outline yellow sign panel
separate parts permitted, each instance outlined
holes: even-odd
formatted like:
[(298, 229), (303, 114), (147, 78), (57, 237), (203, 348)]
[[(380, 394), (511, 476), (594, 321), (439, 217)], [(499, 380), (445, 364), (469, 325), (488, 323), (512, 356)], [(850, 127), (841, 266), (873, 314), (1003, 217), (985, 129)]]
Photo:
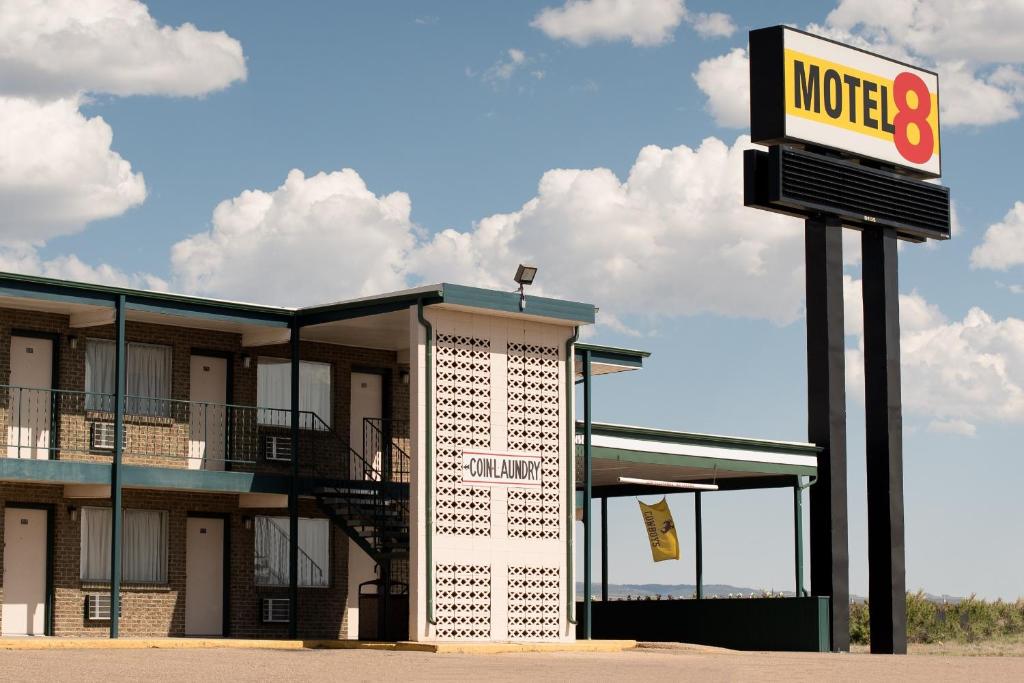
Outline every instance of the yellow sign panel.
[(666, 500), (664, 497), (660, 502), (650, 505), (638, 501), (650, 544), (654, 562), (672, 559), (679, 560), (679, 547), (677, 535), (673, 519)]
[(892, 142), (903, 158), (912, 163), (924, 163), (939, 153), (938, 118), (938, 95), (929, 91), (923, 80), (912, 72), (901, 72), (895, 81), (796, 51), (786, 49), (784, 65), (786, 114), (792, 115)]

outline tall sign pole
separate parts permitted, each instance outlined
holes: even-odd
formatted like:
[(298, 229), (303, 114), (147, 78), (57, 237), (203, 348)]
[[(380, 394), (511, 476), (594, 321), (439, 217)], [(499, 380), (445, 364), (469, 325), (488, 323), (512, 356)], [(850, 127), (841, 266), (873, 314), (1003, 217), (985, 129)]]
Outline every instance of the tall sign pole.
[(842, 230), (848, 227), (862, 231), (862, 255), (869, 590), (871, 652), (906, 654), (905, 558), (897, 239), (914, 242), (950, 238), (949, 188), (924, 181), (941, 176), (938, 78), (935, 73), (781, 25), (750, 32), (751, 135), (753, 142), (770, 146), (768, 151), (748, 150), (744, 156), (744, 204), (805, 219), (809, 439), (821, 448), (817, 483), (810, 489), (811, 593), (831, 597), (831, 649), (849, 650), (848, 545)]
[(811, 595), (832, 597), (830, 633), (833, 651), (849, 651), (849, 613), (845, 367), (845, 344), (843, 295), (842, 224), (835, 220), (809, 217), (805, 222), (808, 440), (822, 448), (818, 462), (818, 480), (810, 489)]

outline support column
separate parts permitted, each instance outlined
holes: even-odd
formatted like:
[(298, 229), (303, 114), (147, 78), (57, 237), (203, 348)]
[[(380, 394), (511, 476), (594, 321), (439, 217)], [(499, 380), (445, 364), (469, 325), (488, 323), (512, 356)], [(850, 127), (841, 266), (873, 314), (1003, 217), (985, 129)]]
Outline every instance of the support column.
[(864, 319), (864, 354), (868, 533), (869, 591), (871, 653), (903, 654), (907, 653), (903, 484), (901, 386), (897, 238), (894, 230), (865, 230), (862, 234), (862, 268)]
[(608, 524), (607, 519), (608, 501), (606, 496), (601, 498), (601, 570), (602, 592), (602, 602), (607, 602), (609, 593), (608, 588)]
[(584, 543), (584, 597), (583, 602), (584, 638), (588, 640), (592, 637), (591, 601), (592, 589), (592, 504), (592, 448), (591, 351), (587, 349), (582, 351), (583, 369), (584, 427)]
[(110, 588), (110, 621), (109, 634), (110, 638), (119, 638), (120, 597), (122, 576), (123, 507), (122, 498), (122, 460), (124, 444), (124, 412), (126, 387), (125, 296), (121, 295), (116, 299), (115, 312), (115, 385), (114, 426), (115, 436), (111, 472), (111, 565)]
[(291, 331), (290, 417), (292, 452), (288, 502), (289, 512), (289, 637), (295, 640), (298, 636), (298, 609), (299, 605), (298, 576), (298, 559), (299, 513), (298, 508), (299, 486), (299, 464), (300, 412), (299, 407), (300, 385), (300, 329), (297, 321), (293, 318), (290, 324)]
[(818, 480), (810, 494), (811, 594), (831, 597), (831, 650), (849, 651), (849, 581), (845, 388), (845, 351), (843, 297), (842, 224), (832, 219), (808, 219), (805, 224), (806, 299), (808, 409), (808, 440), (823, 449), (818, 455)]
[(696, 599), (703, 599), (703, 559), (702, 536), (702, 512), (701, 493), (698, 491), (694, 493), (694, 512), (695, 534), (695, 572), (696, 594)]
[(802, 489), (798, 476), (796, 485), (794, 487), (794, 532), (795, 574), (795, 589), (794, 593), (797, 598), (804, 596), (803, 580), (804, 570), (803, 541), (803, 518)]

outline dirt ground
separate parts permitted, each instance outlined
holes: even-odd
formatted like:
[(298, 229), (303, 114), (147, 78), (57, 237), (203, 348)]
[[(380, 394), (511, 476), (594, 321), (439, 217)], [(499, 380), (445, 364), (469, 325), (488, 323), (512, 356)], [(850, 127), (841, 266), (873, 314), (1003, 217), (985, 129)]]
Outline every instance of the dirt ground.
[(748, 680), (871, 681), (1024, 680), (1024, 657), (966, 657), (925, 655), (901, 657), (872, 656), (864, 654), (827, 655), (774, 653), (743, 653), (684, 647), (675, 649), (639, 649), (615, 654), (550, 654), (444, 655), (402, 652), (335, 650), (279, 651), (261, 650), (112, 650), (0, 651), (0, 681), (72, 681), (76, 682), (137, 680), (154, 681), (294, 681), (347, 680), (530, 681), (681, 680), (744, 681)]

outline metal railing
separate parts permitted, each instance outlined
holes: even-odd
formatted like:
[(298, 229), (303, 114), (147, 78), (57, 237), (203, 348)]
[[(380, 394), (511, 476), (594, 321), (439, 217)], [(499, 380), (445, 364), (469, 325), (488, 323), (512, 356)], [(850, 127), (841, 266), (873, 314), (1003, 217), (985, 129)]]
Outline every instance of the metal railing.
[[(258, 586), (289, 586), (289, 578), (288, 574), (290, 549), (289, 534), (268, 517), (257, 517), (255, 539), (255, 581)], [(299, 573), (300, 586), (322, 587), (327, 585), (327, 577), (324, 569), (307, 553), (298, 547)]]
[(407, 452), (409, 444), (409, 422), (405, 420), (398, 420), (378, 418), (364, 418), (362, 440), (364, 459), (372, 462), (371, 472), (381, 481), (404, 483), (408, 483), (410, 474), (410, 458)]
[[(289, 461), (293, 455), (291, 440), (291, 411), (286, 409), (135, 396), (125, 396), (123, 453), (138, 460), (161, 459), (179, 460), (191, 469), (223, 469), (226, 463), (255, 463), (259, 461)], [(114, 395), (71, 390), (56, 390), (0, 385), (0, 446), (10, 458), (54, 459), (63, 454), (105, 456), (113, 452)], [(348, 449), (322, 418), (310, 411), (300, 411), (299, 426), (303, 432), (299, 457), (309, 462), (332, 457), (339, 461)], [(306, 454), (320, 457), (305, 458)]]

